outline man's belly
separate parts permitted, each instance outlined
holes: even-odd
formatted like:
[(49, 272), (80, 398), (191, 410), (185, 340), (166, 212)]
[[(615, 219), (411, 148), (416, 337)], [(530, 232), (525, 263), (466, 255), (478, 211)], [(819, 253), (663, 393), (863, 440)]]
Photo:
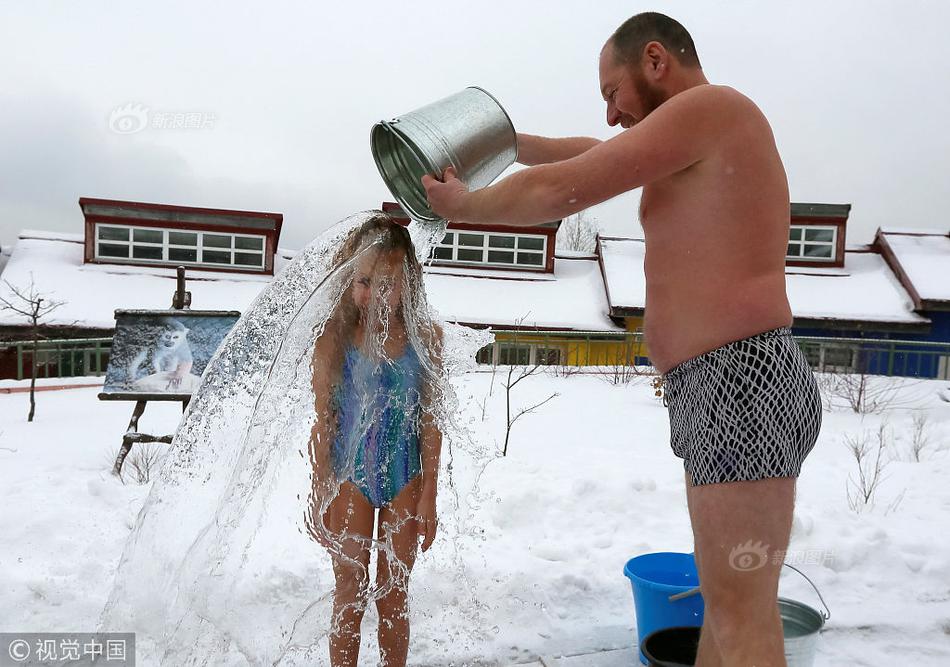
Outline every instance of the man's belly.
[(644, 328), (649, 357), (653, 365), (660, 373), (664, 373), (684, 361), (736, 340), (743, 339), (768, 330), (791, 325), (792, 317), (782, 279), (781, 286), (762, 286), (753, 280), (746, 284), (733, 283), (726, 289), (718, 289), (714, 284), (710, 290), (696, 290), (694, 285), (687, 291), (677, 289), (675, 285), (648, 288)]

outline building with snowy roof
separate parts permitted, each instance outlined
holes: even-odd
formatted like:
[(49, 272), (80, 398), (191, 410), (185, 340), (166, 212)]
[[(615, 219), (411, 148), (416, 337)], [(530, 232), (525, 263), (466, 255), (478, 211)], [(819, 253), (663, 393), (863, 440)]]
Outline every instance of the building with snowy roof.
[[(113, 332), (115, 309), (168, 309), (175, 289), (175, 266), (186, 265), (193, 309), (244, 311), (272, 276), (291, 260), (294, 252), (278, 249), (282, 214), (163, 205), (81, 198), (84, 234), (63, 234), (23, 230), (3, 270), (2, 280), (21, 287), (31, 284), (46, 298), (63, 303), (43, 324), (43, 335), (57, 340), (94, 340), (66, 364), (61, 344), (45, 358), (61, 374), (92, 374), (106, 369), (101, 349)], [(640, 334), (645, 310), (644, 239), (598, 236), (595, 253), (555, 250), (559, 222), (528, 228), (449, 224), (445, 237), (432, 250), (423, 272), (430, 302), (443, 320), (496, 331), (495, 344), (479, 352), (479, 362), (500, 364), (620, 365), (649, 362)], [(911, 341), (921, 348), (942, 343), (944, 353), (929, 352), (912, 374), (947, 378), (950, 353), (950, 234), (934, 230), (882, 229), (868, 246), (845, 247), (845, 234), (850, 205), (792, 203), (787, 261), (787, 289), (797, 336), (813, 339)], [(855, 344), (803, 346), (816, 368), (856, 369), (867, 362)], [(23, 377), (25, 354), (8, 345), (0, 360), (0, 377)], [(27, 337), (24, 319), (0, 312), (0, 340), (21, 341)], [(383, 208), (400, 222), (409, 223), (397, 204), (383, 204)], [(885, 370), (896, 373), (892, 349)]]

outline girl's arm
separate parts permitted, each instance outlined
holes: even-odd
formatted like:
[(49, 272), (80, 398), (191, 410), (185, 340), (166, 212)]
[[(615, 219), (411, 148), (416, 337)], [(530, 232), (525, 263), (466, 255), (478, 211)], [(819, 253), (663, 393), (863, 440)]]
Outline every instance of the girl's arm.
[[(434, 540), (437, 528), (436, 501), (442, 442), (442, 435), (434, 412), (441, 408), (434, 400), (432, 382), (438, 380), (432, 379), (425, 383), (421, 389), (420, 442), (422, 465), (422, 488), (417, 512), (418, 534), (423, 537), (422, 550), (426, 551)], [(436, 326), (435, 339), (430, 346), (432, 360), (436, 378), (440, 378), (442, 366), (441, 361), (442, 329)]]
[(322, 515), (327, 501), (335, 490), (335, 482), (330, 453), (336, 433), (335, 417), (331, 404), (333, 386), (336, 381), (333, 371), (334, 365), (339, 363), (339, 359), (333, 359), (333, 349), (329, 341), (333, 340), (334, 333), (331, 321), (327, 323), (324, 331), (315, 343), (312, 361), (312, 385), (314, 397), (315, 420), (308, 445), (308, 457), (313, 470), (311, 491), (308, 515), (308, 529), (311, 535), (321, 543), (328, 539), (323, 528)]

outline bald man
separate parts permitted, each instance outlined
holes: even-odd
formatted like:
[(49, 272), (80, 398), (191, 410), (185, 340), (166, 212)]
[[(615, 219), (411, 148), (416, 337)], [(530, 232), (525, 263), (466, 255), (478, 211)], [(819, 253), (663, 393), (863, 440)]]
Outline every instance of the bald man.
[(580, 137), (556, 139), (519, 134), (519, 162), (530, 166), (486, 188), (471, 193), (450, 169), (441, 180), (422, 178), (432, 209), (451, 221), (530, 226), (563, 218), (628, 191), (643, 187), (639, 215), (644, 232), (646, 289), (645, 334), (652, 364), (663, 374), (673, 453), (684, 460), (689, 510), (706, 613), (696, 665), (785, 666), (781, 621), (777, 608), (778, 579), (791, 528), (796, 479), (817, 438), (821, 421), (820, 397), (811, 370), (790, 333), (792, 317), (785, 290), (785, 259), (790, 217), (787, 179), (768, 121), (754, 103), (736, 90), (707, 82), (690, 35), (681, 24), (662, 14), (645, 12), (624, 22), (603, 46), (599, 63), (600, 92), (607, 105), (607, 124), (625, 129), (608, 141)]

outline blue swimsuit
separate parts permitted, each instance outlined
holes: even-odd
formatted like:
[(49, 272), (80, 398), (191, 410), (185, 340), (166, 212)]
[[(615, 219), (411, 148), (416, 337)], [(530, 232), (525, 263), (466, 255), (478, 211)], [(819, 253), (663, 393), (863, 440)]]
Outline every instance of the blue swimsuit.
[(419, 443), (420, 384), (421, 380), (420, 362), (412, 346), (408, 344), (401, 358), (379, 362), (369, 359), (354, 347), (347, 349), (340, 380), (334, 393), (334, 405), (337, 416), (337, 435), (332, 447), (332, 462), (337, 481), (352, 481), (375, 508), (379, 508), (391, 502), (398, 494), (421, 470)]

